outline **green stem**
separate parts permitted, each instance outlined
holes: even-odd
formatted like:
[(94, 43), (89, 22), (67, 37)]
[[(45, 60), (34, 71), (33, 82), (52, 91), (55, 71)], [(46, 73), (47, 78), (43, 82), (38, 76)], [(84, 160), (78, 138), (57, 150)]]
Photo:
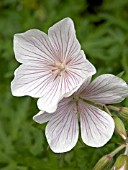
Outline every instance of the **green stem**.
[(92, 102), (84, 99), (85, 98), (80, 97), (81, 100), (85, 102), (94, 106), (96, 105)]
[(124, 154), (128, 156), (128, 144), (127, 142), (126, 147)]
[(103, 105), (105, 109), (105, 110), (108, 114), (112, 116), (112, 115), (107, 106), (105, 105)]
[(83, 99), (85, 98), (80, 97), (80, 99), (86, 103), (99, 108), (102, 110), (104, 105), (99, 103), (94, 103), (90, 101)]
[(126, 147), (126, 144), (123, 144), (121, 145), (108, 155), (111, 157), (114, 157), (117, 153)]
[(115, 106), (109, 105), (107, 107), (112, 110), (115, 111), (119, 112), (120, 110), (120, 108)]

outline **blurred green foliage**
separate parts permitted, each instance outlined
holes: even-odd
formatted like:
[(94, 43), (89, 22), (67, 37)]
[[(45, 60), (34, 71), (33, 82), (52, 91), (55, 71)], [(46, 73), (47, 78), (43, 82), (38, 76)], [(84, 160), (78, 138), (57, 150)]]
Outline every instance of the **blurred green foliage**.
[[(123, 78), (128, 82), (128, 0), (87, 0), (19, 0), (0, 0), (0, 170), (80, 170), (91, 170), (101, 156), (108, 153), (118, 146), (118, 144), (123, 141), (116, 133), (105, 147), (101, 148), (91, 148), (85, 145), (80, 138), (75, 148), (70, 152), (62, 154), (53, 154), (48, 147), (48, 145), (44, 135), (45, 125), (39, 125), (33, 122), (32, 116), (38, 112), (36, 105), (36, 100), (32, 99), (29, 97), (23, 97), (19, 98), (13, 97), (10, 91), (10, 83), (13, 78), (14, 71), (18, 65), (14, 57), (13, 46), (13, 34), (23, 32), (29, 29), (36, 28), (46, 32), (51, 25), (65, 17), (70, 17), (74, 20), (76, 29), (77, 36), (81, 44), (82, 48), (85, 52), (89, 60), (94, 64), (97, 69), (97, 75), (104, 73), (111, 73), (116, 75), (124, 70)], [(121, 104), (128, 107), (128, 100), (126, 100)], [(125, 120), (125, 124), (128, 130), (128, 124)]]

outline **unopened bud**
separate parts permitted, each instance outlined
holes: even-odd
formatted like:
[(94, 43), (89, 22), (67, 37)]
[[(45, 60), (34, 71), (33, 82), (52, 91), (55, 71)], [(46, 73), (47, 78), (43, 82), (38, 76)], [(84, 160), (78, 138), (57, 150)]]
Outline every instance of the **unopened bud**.
[(97, 163), (93, 169), (94, 170), (103, 170), (108, 167), (111, 163), (112, 157), (110, 155), (106, 155), (102, 157)]
[(126, 144), (123, 144), (118, 147), (113, 151), (109, 154), (102, 157), (97, 163), (93, 169), (94, 170), (104, 170), (108, 168), (111, 163), (112, 158), (119, 152), (126, 147)]
[(121, 116), (122, 116), (127, 119), (128, 119), (128, 107), (120, 107), (120, 110), (119, 111)]
[(114, 170), (128, 170), (128, 156), (126, 155), (120, 155), (117, 159), (114, 166)]
[(125, 127), (121, 119), (116, 116), (113, 116), (113, 117), (115, 124), (115, 128), (118, 134), (125, 140), (126, 140), (127, 136), (126, 132)]

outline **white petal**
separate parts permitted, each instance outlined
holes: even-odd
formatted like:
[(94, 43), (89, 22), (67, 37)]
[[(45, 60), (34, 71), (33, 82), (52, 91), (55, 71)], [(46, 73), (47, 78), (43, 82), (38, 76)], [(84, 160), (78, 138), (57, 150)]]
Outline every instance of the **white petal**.
[(84, 51), (80, 51), (77, 56), (74, 56), (74, 59), (69, 62), (68, 67), (68, 74), (71, 74), (69, 75), (73, 77), (70, 78), (75, 79), (80, 82), (83, 81), (83, 82), (89, 77), (96, 73), (95, 67), (84, 57), (86, 55), (82, 52)]
[(113, 134), (115, 125), (114, 126), (114, 122), (110, 115), (109, 115), (105, 112), (93, 106), (82, 101), (80, 101), (80, 106), (79, 104), (80, 110), (80, 117), (81, 131), (81, 135), (84, 142), (86, 144), (89, 146), (96, 147), (100, 147), (104, 145), (109, 141)]
[(50, 39), (53, 44), (53, 45), (56, 50), (56, 54), (59, 55), (60, 59), (62, 60), (66, 60), (67, 56), (68, 56), (68, 57), (78, 53), (80, 50), (80, 45), (77, 39), (76, 40), (75, 28), (74, 30), (74, 25), (73, 21), (69, 18), (66, 18), (62, 20), (55, 24), (51, 27), (50, 27), (48, 31), (48, 35)]
[[(37, 105), (40, 110), (42, 110), (42, 109), (49, 113), (52, 113), (56, 111), (58, 104), (58, 102), (62, 99), (59, 95), (59, 94), (58, 90), (57, 93), (52, 93), (50, 90), (49, 93), (48, 93), (42, 97), (38, 99), (37, 104)], [(57, 88), (56, 89), (57, 91)]]
[(72, 149), (76, 144), (77, 143), (79, 130), (78, 129), (78, 123), (77, 112), (75, 103), (69, 101), (67, 98), (62, 100), (52, 118), (48, 123), (46, 127), (46, 137), (51, 149), (56, 153), (61, 153), (66, 152)]
[[(85, 83), (88, 83), (89, 83), (92, 75), (95, 74), (96, 71), (94, 67), (89, 61), (85, 59), (83, 51), (79, 51), (81, 52), (76, 55), (78, 56), (74, 56), (74, 58), (68, 65), (68, 67), (66, 71), (67, 75), (66, 74), (67, 78), (67, 82), (66, 82), (65, 88), (67, 84), (68, 89), (71, 85), (72, 90), (68, 90), (65, 94), (64, 97), (67, 97), (71, 95), (80, 88), (80, 87), (85, 81), (89, 81)], [(84, 88), (85, 84), (84, 85), (83, 87), (82, 85), (82, 89)], [(80, 89), (79, 93), (81, 91)]]
[(79, 94), (85, 90), (85, 89), (89, 84), (91, 80), (92, 76), (88, 77), (84, 82), (83, 84), (83, 82), (81, 83), (74, 89), (69, 93), (66, 93), (64, 97), (68, 97), (71, 96), (75, 91), (75, 94)]
[(15, 73), (15, 77), (13, 81), (11, 82), (11, 86), (12, 94), (15, 96), (20, 96), (29, 95), (33, 97), (40, 97), (44, 95), (49, 89), (49, 87), (53, 85), (52, 82), (53, 77), (52, 76), (50, 72), (47, 68), (42, 68), (41, 66), (37, 65), (34, 66), (26, 65), (23, 64), (19, 66), (20, 67), (16, 69)]
[(79, 85), (78, 83), (78, 87), (77, 85), (76, 88), (75, 88), (71, 91), (68, 93), (64, 93), (66, 94), (62, 97), (68, 97), (72, 95), (72, 94), (78, 90), (83, 83), (82, 81)]
[[(95, 74), (96, 71), (93, 65), (87, 60), (86, 61), (86, 57), (84, 53), (81, 49), (80, 45), (76, 37), (73, 21), (69, 18), (65, 18), (51, 27), (48, 32), (48, 35), (55, 49), (57, 56), (60, 57), (60, 61), (62, 61), (67, 65), (67, 69), (69, 69), (77, 73), (80, 72), (78, 73), (82, 74), (82, 70), (84, 75), (86, 71), (86, 77), (91, 75)], [(88, 74), (90, 75), (87, 75)]]
[(49, 114), (43, 111), (40, 111), (39, 113), (34, 116), (33, 115), (33, 120), (36, 122), (41, 124), (47, 122), (51, 119), (52, 119), (53, 114)]
[(128, 86), (125, 81), (118, 77), (110, 74), (105, 74), (96, 78), (86, 89), (86, 90), (83, 95), (86, 100), (89, 100), (98, 103), (111, 104), (120, 102), (125, 99), (128, 95)]
[(44, 33), (38, 30), (34, 29), (30, 30), (25, 32), (26, 33), (15, 34), (14, 39), (14, 50), (16, 59), (21, 63), (29, 64), (37, 62), (44, 62), (44, 64), (49, 62), (53, 62), (55, 60), (56, 56), (54, 52), (50, 41), (49, 40), (48, 36)]
[(86, 89), (89, 84), (91, 80), (92, 76), (91, 76), (87, 78), (77, 91), (76, 93), (79, 94), (83, 92), (84, 93), (83, 91)]

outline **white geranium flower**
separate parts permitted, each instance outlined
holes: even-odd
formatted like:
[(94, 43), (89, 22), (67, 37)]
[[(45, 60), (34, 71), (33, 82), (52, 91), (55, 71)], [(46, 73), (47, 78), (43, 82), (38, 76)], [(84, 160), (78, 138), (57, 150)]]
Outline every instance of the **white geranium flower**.
[(69, 18), (65, 18), (48, 29), (48, 36), (45, 33), (35, 29), (30, 30), (24, 33), (14, 35), (14, 49), (16, 60), (23, 64), (19, 66), (19, 67), (15, 72), (15, 77), (11, 84), (11, 88), (13, 96), (21, 96), (28, 95), (34, 97), (40, 98), (38, 104), (39, 108), (46, 111), (51, 113), (55, 111), (57, 107), (57, 103), (64, 97), (70, 96), (74, 91), (76, 91), (85, 80), (88, 77), (96, 73), (96, 71), (94, 67), (86, 58), (84, 53), (81, 49), (80, 45), (76, 37), (73, 21)]
[(43, 123), (48, 121), (46, 128), (46, 137), (51, 149), (57, 153), (66, 152), (72, 149), (75, 145), (77, 143), (79, 131), (78, 122), (78, 117), (80, 117), (81, 136), (85, 144), (94, 147), (100, 147), (106, 144), (112, 136), (115, 127), (114, 122), (112, 118), (109, 114), (102, 110), (94, 106), (92, 103), (111, 104), (120, 102), (125, 99), (126, 96), (128, 96), (128, 86), (122, 79), (110, 74), (105, 74), (98, 77), (90, 83), (91, 78), (88, 78), (80, 88), (80, 89), (71, 96), (67, 98), (62, 99), (59, 104), (57, 110), (51, 114), (41, 111), (33, 117), (34, 121), (39, 123)]

